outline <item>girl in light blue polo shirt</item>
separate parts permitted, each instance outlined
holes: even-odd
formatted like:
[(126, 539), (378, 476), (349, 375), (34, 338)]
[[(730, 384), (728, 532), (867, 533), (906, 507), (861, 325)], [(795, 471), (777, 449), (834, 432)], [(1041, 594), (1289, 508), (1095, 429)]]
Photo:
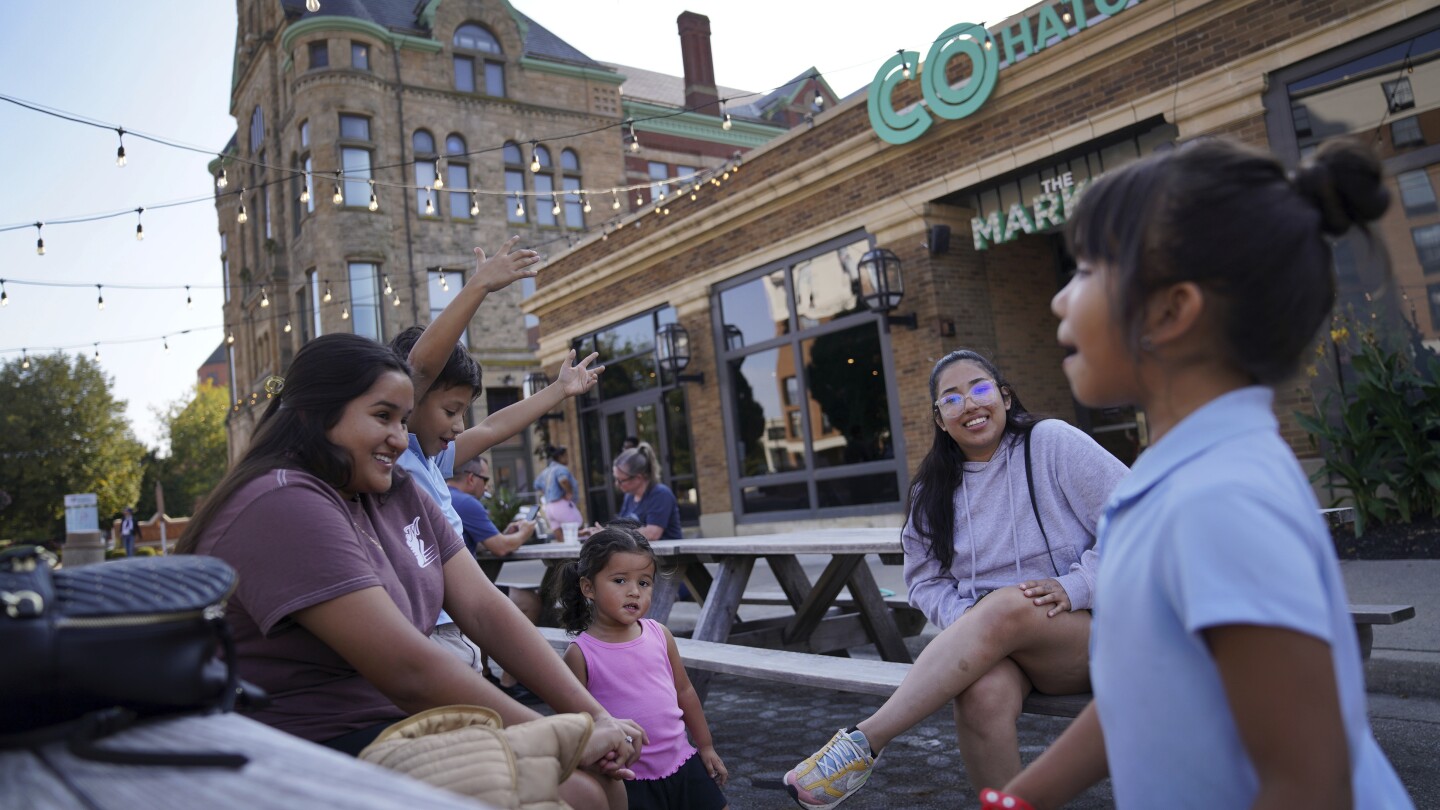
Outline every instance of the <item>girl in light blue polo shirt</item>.
[(1379, 217), (1389, 203), (1377, 158), (1365, 148), (1342, 142), (1327, 144), (1291, 177), (1273, 157), (1227, 141), (1203, 141), (1149, 157), (1103, 177), (1087, 191), (1069, 225), (1076, 275), (1054, 299), (1065, 371), (1076, 399), (1092, 408), (1137, 404), (1147, 415), (1152, 444), (1113, 493), (1101, 518), (1098, 540), (1102, 555), (1092, 629), (1091, 679), (1096, 700), (1036, 763), (1001, 790), (982, 790), (983, 807), (1056, 808), (1109, 772), (1117, 807), (1248, 808), (1411, 808), (1411, 801), (1369, 730), (1360, 653), (1332, 543), (1307, 478), (1277, 429), (1271, 387), (1290, 379), (1335, 302), (1329, 240)]

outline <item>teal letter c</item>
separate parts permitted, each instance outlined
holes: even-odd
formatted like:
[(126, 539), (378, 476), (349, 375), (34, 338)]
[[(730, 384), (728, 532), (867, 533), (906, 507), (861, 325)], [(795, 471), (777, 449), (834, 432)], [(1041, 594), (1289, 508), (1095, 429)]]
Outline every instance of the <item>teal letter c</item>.
[(912, 72), (919, 70), (919, 54), (915, 51), (906, 51), (903, 55), (898, 53), (888, 59), (879, 69), (869, 88), (867, 102), (869, 117), (873, 128), (882, 140), (897, 145), (910, 142), (921, 136), (932, 125), (932, 119), (921, 104), (916, 104), (905, 111), (896, 111), (893, 106), (892, 95), (895, 85), (905, 80), (903, 69), (907, 63)]

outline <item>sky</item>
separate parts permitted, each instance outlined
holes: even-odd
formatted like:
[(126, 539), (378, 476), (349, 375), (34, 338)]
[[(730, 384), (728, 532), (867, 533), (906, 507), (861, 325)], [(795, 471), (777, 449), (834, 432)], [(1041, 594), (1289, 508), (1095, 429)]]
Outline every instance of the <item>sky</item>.
[[(8, 300), (0, 312), (0, 362), (59, 349), (99, 357), (138, 439), (163, 451), (160, 415), (168, 405), (189, 399), (198, 368), (223, 340), (218, 229), (207, 165), (236, 130), (228, 107), (237, 10), (226, 0), (82, 0), (64, 3), (0, 3), (0, 95), (107, 125), (108, 130), (65, 121), (0, 100), (0, 274)], [(1023, 0), (909, 4), (887, 14), (870, 5), (857, 12), (772, 1), (512, 0), (514, 6), (592, 58), (682, 76), (676, 17), (687, 9), (710, 17), (717, 84), (766, 92), (808, 68), (817, 68), (841, 97), (868, 84), (881, 63), (900, 48), (922, 51), (944, 29), (959, 22), (996, 22), (1032, 4)], [(157, 145), (133, 136), (124, 138), (127, 166), (116, 168), (116, 126), (193, 146), (204, 154)], [(44, 220), (45, 256), (36, 255), (36, 228), (2, 229)], [(76, 225), (56, 221), (118, 211), (124, 216)], [(160, 209), (162, 204), (199, 198), (200, 202)], [(135, 240), (136, 222), (144, 224), (144, 241)]]

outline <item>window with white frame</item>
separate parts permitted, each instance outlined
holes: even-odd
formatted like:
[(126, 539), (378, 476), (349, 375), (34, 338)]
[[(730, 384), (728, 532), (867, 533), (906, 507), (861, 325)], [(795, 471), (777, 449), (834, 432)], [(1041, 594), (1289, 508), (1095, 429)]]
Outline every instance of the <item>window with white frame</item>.
[(470, 171), (466, 151), (466, 144), (464, 138), (458, 134), (452, 133), (446, 137), (446, 154), (447, 158), (445, 182), (449, 190), (450, 217), (457, 219), (473, 219), (479, 212), (471, 209), (478, 205), (478, 198), (471, 193)]
[(456, 90), (474, 93), (480, 87), (486, 96), (502, 97), (506, 95), (505, 80), (504, 53), (495, 35), (476, 23), (466, 23), (457, 28), (452, 41), (454, 49), (452, 60)]
[(354, 70), (370, 71), (369, 50), (369, 46), (364, 43), (351, 41), (351, 65)]
[(348, 277), (350, 296), (349, 307), (353, 333), (367, 337), (377, 341), (383, 341), (378, 265), (371, 262), (348, 262)]
[(340, 114), (341, 164), (343, 175), (343, 204), (348, 207), (367, 207), (369, 200), (373, 146), (369, 117), (350, 114)]

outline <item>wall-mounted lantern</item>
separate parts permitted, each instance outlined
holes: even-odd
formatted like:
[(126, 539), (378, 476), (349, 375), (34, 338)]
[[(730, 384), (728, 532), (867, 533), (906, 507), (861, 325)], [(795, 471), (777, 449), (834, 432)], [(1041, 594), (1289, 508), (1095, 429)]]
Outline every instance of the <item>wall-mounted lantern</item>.
[(743, 333), (737, 325), (727, 323), (723, 325), (723, 334), (724, 344), (727, 351), (737, 351), (745, 346)]
[(656, 347), (658, 360), (662, 370), (675, 374), (677, 382), (689, 382), (704, 383), (704, 374), (686, 375), (680, 373), (689, 365), (691, 358), (688, 332), (679, 323), (668, 323), (661, 326), (656, 333)]
[[(527, 374), (523, 381), (523, 394), (526, 399), (539, 393), (549, 386), (551, 381), (543, 371), (538, 371)], [(543, 414), (538, 418), (542, 421), (549, 420), (564, 419), (564, 412)]]
[(918, 327), (916, 315), (892, 315), (893, 310), (898, 307), (904, 295), (903, 277), (901, 260), (889, 249), (878, 248), (865, 253), (858, 265), (861, 289), (861, 298), (868, 309), (882, 314), (887, 332), (891, 323), (906, 325), (912, 330)]

